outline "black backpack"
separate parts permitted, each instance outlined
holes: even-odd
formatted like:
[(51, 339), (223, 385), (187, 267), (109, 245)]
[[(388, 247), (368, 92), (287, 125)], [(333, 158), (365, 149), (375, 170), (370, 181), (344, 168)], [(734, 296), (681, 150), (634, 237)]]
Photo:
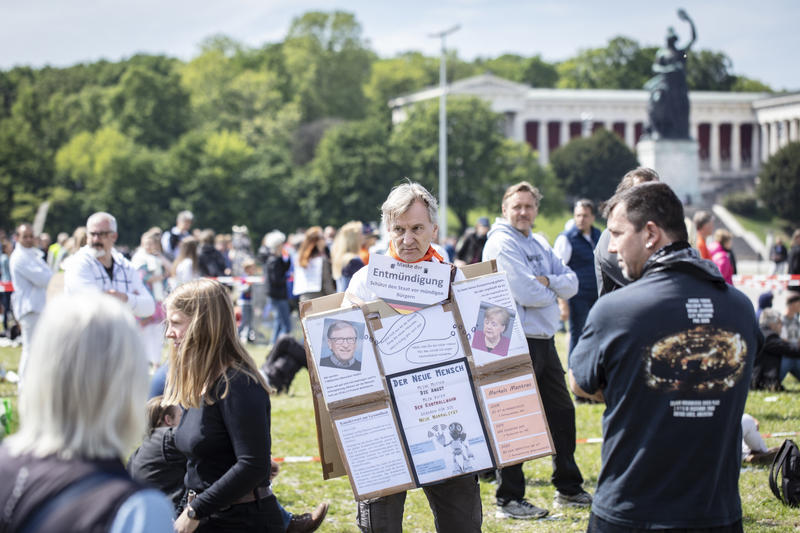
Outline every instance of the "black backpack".
[[(775, 496), (784, 504), (792, 507), (796, 507), (800, 505), (800, 451), (794, 441), (786, 438), (774, 459), (770, 470), (769, 479), (770, 488)], [(780, 476), (780, 486), (777, 484)]]

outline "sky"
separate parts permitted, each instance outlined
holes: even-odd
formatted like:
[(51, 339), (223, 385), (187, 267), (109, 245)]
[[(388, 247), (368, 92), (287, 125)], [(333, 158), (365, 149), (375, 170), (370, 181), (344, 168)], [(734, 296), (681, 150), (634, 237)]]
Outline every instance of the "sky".
[(460, 24), (460, 29), (447, 38), (447, 47), (466, 60), (512, 53), (528, 56), (539, 54), (547, 61), (560, 61), (575, 55), (580, 49), (604, 47), (610, 38), (621, 35), (635, 39), (643, 46), (662, 45), (668, 25), (674, 27), (680, 38), (678, 46), (685, 44), (690, 36), (688, 24), (677, 18), (676, 9), (683, 6), (696, 25), (698, 38), (693, 48), (725, 52), (732, 60), (734, 73), (762, 81), (775, 89), (800, 90), (800, 72), (796, 56), (800, 49), (800, 0), (686, 0), (680, 3), (639, 0), (473, 0), (406, 0), (402, 1), (362, 0), (29, 0), (0, 0), (0, 70), (19, 65), (42, 66), (65, 66), (104, 59), (115, 61), (140, 53), (163, 54), (188, 60), (197, 55), (200, 43), (209, 36), (223, 34), (251, 47), (284, 40), (293, 19), (308, 11), (342, 10), (354, 13), (371, 48), (383, 58), (413, 49), (428, 55), (439, 55), (441, 42), (430, 35)]

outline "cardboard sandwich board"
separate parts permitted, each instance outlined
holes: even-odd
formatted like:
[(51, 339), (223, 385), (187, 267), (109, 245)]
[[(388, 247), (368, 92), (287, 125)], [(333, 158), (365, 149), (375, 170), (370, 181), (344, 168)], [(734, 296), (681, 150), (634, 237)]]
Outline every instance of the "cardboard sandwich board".
[[(342, 293), (301, 303), (300, 307), (324, 479), (347, 475), (357, 501), (392, 494), (466, 474), (507, 466), (555, 453), (522, 328), (505, 274), (497, 271), (493, 261), (463, 268), (465, 278), (440, 287), (447, 274), (440, 265), (430, 268), (395, 265), (385, 259), (376, 266), (377, 282), (389, 301), (360, 302), (359, 306), (342, 307)], [(425, 293), (425, 305), (414, 306), (415, 294)], [(430, 304), (446, 293), (447, 299)]]

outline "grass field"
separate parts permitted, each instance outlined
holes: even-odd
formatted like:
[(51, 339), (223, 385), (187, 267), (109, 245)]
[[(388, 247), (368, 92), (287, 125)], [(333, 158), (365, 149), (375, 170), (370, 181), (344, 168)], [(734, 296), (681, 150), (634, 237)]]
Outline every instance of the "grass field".
[[(279, 499), (288, 510), (297, 513), (307, 512), (323, 500), (330, 502), (330, 510), (321, 532), (355, 532), (355, 503), (347, 478), (323, 481), (319, 462), (285, 463), (274, 483), (274, 489)], [(551, 507), (555, 489), (548, 483), (552, 471), (548, 458), (526, 463), (527, 497), (533, 504), (551, 509), (551, 515), (544, 519), (535, 521), (518, 521), (495, 518), (494, 483), (481, 482), (484, 521), (483, 532), (517, 531), (550, 532), (585, 531), (589, 512), (585, 510), (561, 510)], [(310, 386), (307, 372), (303, 369), (296, 377), (288, 394), (276, 395), (272, 398), (272, 449), (274, 457), (318, 455)], [(800, 529), (800, 511), (782, 506), (769, 491), (767, 467), (749, 467), (742, 470), (740, 488), (744, 512), (744, 529), (748, 532), (788, 532)], [(800, 431), (800, 384), (790, 376), (786, 382), (788, 391), (780, 393), (752, 392), (749, 397), (746, 410), (761, 422), (761, 433)], [(410, 532), (432, 532), (435, 528), (422, 490), (409, 491), (405, 509), (404, 530)], [(575, 457), (583, 473), (587, 490), (594, 492), (600, 465), (600, 444), (578, 444)], [(576, 406), (577, 435), (579, 439), (601, 436), (601, 418), (604, 406), (581, 404)], [(0, 348), (0, 363), (7, 369), (16, 370), (20, 348)], [(16, 406), (15, 386), (0, 382), (0, 396), (10, 398)], [(260, 365), (267, 355), (267, 347), (251, 345), (250, 352)], [(556, 340), (563, 360), (566, 354), (566, 337), (560, 333)], [(779, 445), (783, 438), (767, 438), (767, 445)]]

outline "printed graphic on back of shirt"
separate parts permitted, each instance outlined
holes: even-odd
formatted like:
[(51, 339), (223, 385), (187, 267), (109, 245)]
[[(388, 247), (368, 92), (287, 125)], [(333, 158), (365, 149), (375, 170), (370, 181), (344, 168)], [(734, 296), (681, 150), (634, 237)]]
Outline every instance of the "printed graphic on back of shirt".
[[(687, 316), (695, 326), (687, 330), (671, 334), (656, 341), (645, 350), (643, 370), (648, 387), (665, 392), (676, 391), (699, 393), (724, 392), (735, 386), (742, 376), (746, 366), (747, 346), (741, 334), (714, 327), (711, 323), (714, 313), (713, 303), (707, 298), (689, 298), (685, 304)], [(714, 406), (710, 404), (704, 408), (701, 400), (697, 400), (699, 406), (675, 411), (676, 416), (712, 416)], [(677, 412), (688, 412), (696, 415), (681, 415)], [(711, 403), (718, 400), (704, 400)], [(712, 414), (702, 415), (708, 411)]]

